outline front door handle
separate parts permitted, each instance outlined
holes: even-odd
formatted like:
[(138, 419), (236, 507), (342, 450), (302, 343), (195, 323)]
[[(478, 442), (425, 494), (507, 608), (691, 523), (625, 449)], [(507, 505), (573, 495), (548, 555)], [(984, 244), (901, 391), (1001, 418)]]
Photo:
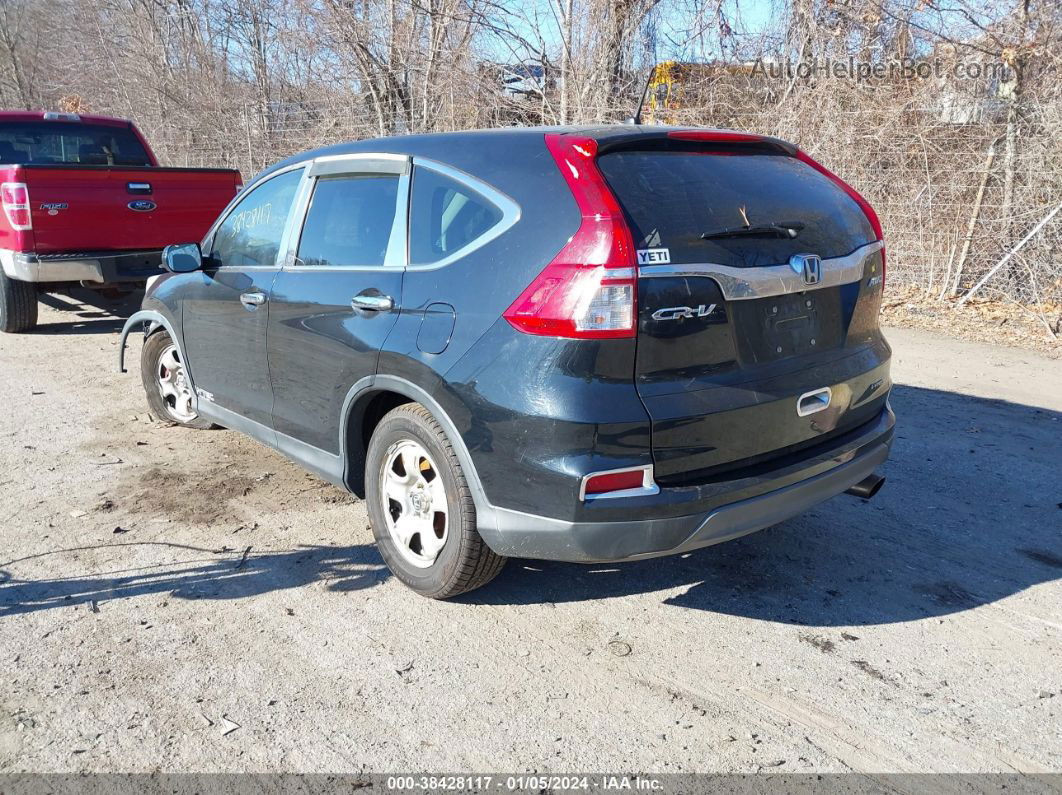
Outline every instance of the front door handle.
[(384, 311), (391, 311), (394, 307), (394, 301), (392, 297), (386, 295), (366, 294), (360, 294), (351, 299), (351, 305), (355, 310)]
[(266, 295), (261, 292), (249, 292), (240, 294), (240, 302), (249, 308), (256, 306), (259, 306), (265, 303), (266, 299)]

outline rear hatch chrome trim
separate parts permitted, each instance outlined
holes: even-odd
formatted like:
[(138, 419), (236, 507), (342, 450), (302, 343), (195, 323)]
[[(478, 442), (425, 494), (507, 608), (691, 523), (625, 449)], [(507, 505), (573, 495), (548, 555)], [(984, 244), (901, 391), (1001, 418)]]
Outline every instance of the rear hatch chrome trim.
[(819, 281), (812, 285), (806, 284), (803, 273), (796, 273), (788, 263), (761, 267), (743, 268), (709, 263), (652, 265), (638, 267), (639, 278), (679, 277), (706, 277), (714, 279), (719, 285), (725, 299), (729, 301), (749, 300), (839, 286), (859, 281), (863, 277), (866, 260), (885, 246), (881, 240), (860, 247), (846, 256), (822, 259)]

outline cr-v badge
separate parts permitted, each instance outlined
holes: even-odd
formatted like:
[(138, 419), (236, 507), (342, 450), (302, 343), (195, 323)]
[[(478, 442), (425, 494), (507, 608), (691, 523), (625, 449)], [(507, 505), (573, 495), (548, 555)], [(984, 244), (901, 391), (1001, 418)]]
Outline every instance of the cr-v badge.
[(717, 304), (705, 305), (701, 304), (696, 307), (686, 307), (688, 306), (666, 308), (655, 311), (651, 316), (653, 320), (662, 321), (682, 318), (705, 317), (711, 315), (717, 308)]

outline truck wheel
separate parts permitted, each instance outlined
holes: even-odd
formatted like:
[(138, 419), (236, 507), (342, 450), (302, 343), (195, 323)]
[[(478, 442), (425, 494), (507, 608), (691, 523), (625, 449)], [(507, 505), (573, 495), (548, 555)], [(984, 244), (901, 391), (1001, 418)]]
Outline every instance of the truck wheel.
[(366, 496), (371, 524), (380, 553), (395, 576), (417, 593), (430, 598), (445, 599), (477, 588), (493, 580), (501, 571), (507, 559), (494, 553), (483, 541), (476, 528), (476, 508), (460, 464), (443, 429), (422, 405), (409, 402), (390, 411), (374, 430), (366, 456)]
[(141, 372), (143, 385), (152, 414), (165, 422), (197, 429), (210, 429), (213, 423), (198, 417), (194, 407), (194, 396), (186, 377), (186, 373), (180, 352), (168, 333), (160, 330), (148, 337), (143, 346), (141, 357)]
[(27, 331), (35, 327), (38, 320), (38, 306), (36, 285), (10, 278), (0, 269), (0, 331), (11, 333)]

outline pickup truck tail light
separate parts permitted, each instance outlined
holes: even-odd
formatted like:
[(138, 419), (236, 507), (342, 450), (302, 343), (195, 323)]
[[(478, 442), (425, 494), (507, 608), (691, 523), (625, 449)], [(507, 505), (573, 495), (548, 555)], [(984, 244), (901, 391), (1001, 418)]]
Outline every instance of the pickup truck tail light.
[(517, 331), (535, 335), (583, 339), (630, 338), (636, 335), (636, 277), (633, 241), (619, 205), (596, 165), (597, 141), (577, 135), (547, 133), (544, 141), (573, 194), (581, 214), (581, 226), (555, 257), (503, 314), (506, 319)]
[(0, 202), (9, 224), (15, 231), (26, 231), (32, 228), (28, 188), (25, 183), (6, 182), (0, 185)]
[(882, 242), (881, 256), (882, 264), (882, 288), (884, 288), (886, 255), (882, 227), (876, 212), (867, 200), (852, 187), (845, 182), (838, 176), (806, 154), (803, 150), (798, 150), (796, 154), (797, 159), (807, 164), (831, 180), (857, 203), (867, 218), (877, 239)]

